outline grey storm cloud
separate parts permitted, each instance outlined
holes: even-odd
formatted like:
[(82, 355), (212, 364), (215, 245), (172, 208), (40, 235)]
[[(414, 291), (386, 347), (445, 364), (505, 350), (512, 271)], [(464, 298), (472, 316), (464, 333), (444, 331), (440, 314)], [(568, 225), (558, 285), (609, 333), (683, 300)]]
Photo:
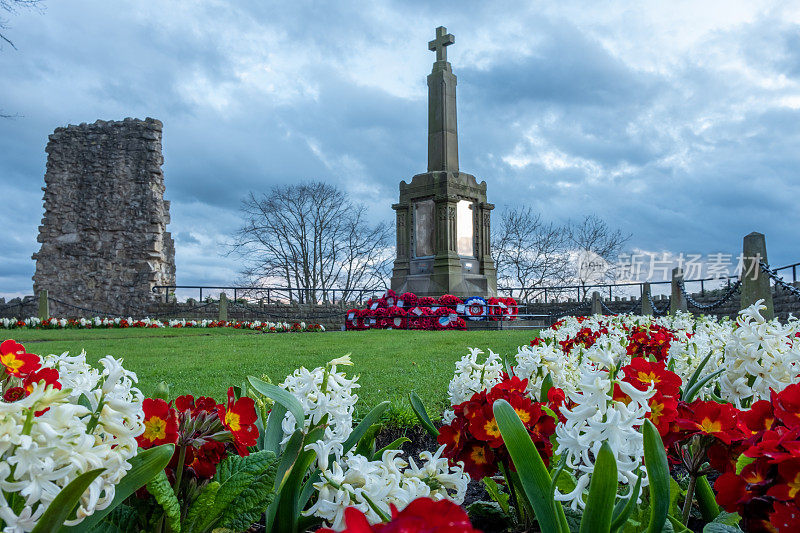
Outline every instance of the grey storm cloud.
[(224, 252), (239, 223), (239, 202), (250, 191), (261, 192), (276, 184), (317, 179), (335, 183), (366, 204), (375, 219), (391, 220), (398, 182), (426, 169), (426, 79), (433, 56), (426, 48), (436, 26), (445, 25), (457, 38), (448, 53), (457, 77), (461, 168), (489, 184), (489, 197), (499, 208), (526, 203), (557, 223), (594, 213), (633, 235), (630, 248), (658, 252), (738, 252), (743, 234), (756, 230), (767, 234), (771, 262), (779, 264), (800, 260), (797, 244), (800, 153), (800, 15), (773, 2), (668, 3), (604, 4), (562, 2), (548, 6), (519, 1), (465, 2), (457, 6), (423, 2), (218, 2), (47, 1), (45, 12), (20, 12), (7, 32), (20, 50), (0, 49), (0, 111), (17, 117), (0, 120), (0, 178), (6, 199), (0, 216), (3, 263), (0, 269), (0, 295), (29, 294), (39, 222), (47, 137), (59, 125), (148, 115), (164, 121), (166, 196), (173, 203), (170, 229), (176, 237), (177, 279), (182, 284), (229, 284), (237, 279), (238, 261)]

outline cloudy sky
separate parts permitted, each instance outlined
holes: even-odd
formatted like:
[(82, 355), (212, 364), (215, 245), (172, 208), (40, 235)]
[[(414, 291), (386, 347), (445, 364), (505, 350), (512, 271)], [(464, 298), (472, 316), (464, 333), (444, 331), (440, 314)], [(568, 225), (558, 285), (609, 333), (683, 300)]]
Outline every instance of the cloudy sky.
[(0, 214), (0, 295), (30, 294), (40, 218), (47, 137), (56, 127), (84, 122), (150, 116), (163, 120), (167, 198), (172, 201), (172, 232), (176, 241), (179, 284), (228, 284), (237, 277), (238, 261), (221, 253), (239, 223), (238, 204), (247, 191), (263, 191), (276, 184), (316, 178), (336, 184), (369, 205), (374, 217), (390, 220), (400, 181), (426, 169), (427, 75), (434, 57), (426, 45), (441, 24), (457, 37), (447, 53), (457, 75), (460, 168), (488, 182), (489, 199), (499, 207), (528, 204), (558, 223), (593, 212), (632, 235), (631, 250), (679, 253), (739, 253), (743, 234), (765, 232), (772, 265), (800, 262), (800, 179), (800, 4), (743, 1), (697, 2), (509, 2), (349, 1), (92, 1), (46, 0), (43, 11), (23, 11), (10, 18), (6, 34), (17, 46), (0, 48), (0, 112), (17, 116), (0, 120), (0, 182), (5, 197)]

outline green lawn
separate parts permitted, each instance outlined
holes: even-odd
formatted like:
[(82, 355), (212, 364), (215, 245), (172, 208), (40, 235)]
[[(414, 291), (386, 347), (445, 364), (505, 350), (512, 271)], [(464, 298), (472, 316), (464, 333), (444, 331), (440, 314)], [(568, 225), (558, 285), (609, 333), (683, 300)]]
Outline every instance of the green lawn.
[[(12, 338), (24, 344), (29, 352), (43, 354), (86, 351), (88, 359), (93, 363), (106, 354), (124, 358), (125, 367), (137, 373), (141, 390), (148, 396), (161, 379), (171, 384), (173, 395), (189, 393), (223, 398), (228, 386), (241, 383), (247, 375), (267, 375), (277, 383), (296, 368), (321, 366), (330, 359), (350, 353), (355, 365), (347, 371), (360, 375), (359, 414), (363, 415), (367, 408), (387, 399), (393, 402), (393, 416), (408, 417), (407, 393), (414, 388), (434, 415), (438, 414), (446, 404), (447, 385), (453, 374), (455, 361), (467, 352), (467, 347), (479, 347), (488, 353), (488, 348), (500, 354), (516, 355), (518, 346), (528, 343), (537, 334), (530, 330), (478, 331), (461, 332), (391, 331), (262, 334), (225, 328), (221, 329), (30, 330), (2, 330), (2, 338)], [(398, 419), (396, 423), (405, 424), (413, 421)]]

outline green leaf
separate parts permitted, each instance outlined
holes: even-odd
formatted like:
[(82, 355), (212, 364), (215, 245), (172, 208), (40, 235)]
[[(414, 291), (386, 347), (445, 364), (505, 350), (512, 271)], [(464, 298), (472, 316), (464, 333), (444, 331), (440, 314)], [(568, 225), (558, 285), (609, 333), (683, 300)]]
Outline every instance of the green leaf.
[(35, 527), (33, 528), (32, 533), (54, 533), (58, 531), (73, 511), (79, 504), (81, 498), (86, 490), (91, 484), (105, 469), (101, 468), (86, 472), (78, 476), (59, 492), (39, 519)]
[(262, 450), (271, 451), (277, 455), (280, 453), (280, 443), (284, 436), (282, 425), (287, 409), (279, 403), (275, 403), (273, 406), (267, 419), (266, 428), (264, 432)]
[(90, 412), (94, 411), (94, 410), (88, 397), (87, 397), (85, 393), (81, 393), (81, 394), (78, 399), (78, 404), (86, 408)]
[(305, 414), (302, 406), (292, 393), (280, 387), (264, 381), (253, 376), (248, 376), (248, 381), (255, 391), (273, 400), (277, 403), (284, 406), (295, 418), (296, 429), (304, 427)]
[(649, 533), (660, 533), (664, 527), (668, 514), (670, 502), (670, 474), (665, 449), (658, 431), (650, 420), (645, 420), (642, 428), (644, 444), (644, 454), (650, 489), (651, 509), (651, 516), (648, 529)]
[(707, 522), (714, 521), (720, 513), (720, 508), (716, 502), (714, 493), (706, 476), (701, 476), (697, 478), (695, 490), (695, 496), (696, 496), (703, 520)]
[(294, 524), (296, 517), (286, 521), (286, 516), (294, 516), (296, 510), (300, 505), (300, 490), (298, 489), (296, 494), (290, 494), (294, 489), (295, 484), (304, 478), (310, 464), (304, 465), (309, 453), (314, 458), (316, 454), (302, 450), (306, 443), (314, 442), (324, 436), (324, 426), (320, 425), (305, 435), (299, 430), (292, 435), (281, 458), (275, 482), (276, 497), (267, 509), (265, 522), (267, 531), (279, 532), (284, 531), (295, 531)]
[(277, 489), (284, 481), (300, 453), (305, 435), (301, 430), (297, 430), (292, 435), (287, 443), (285, 448), (281, 456), (275, 480), (275, 488)]
[(375, 453), (375, 439), (382, 426), (379, 424), (372, 424), (358, 442), (354, 454), (369, 458)]
[(317, 470), (305, 480), (300, 495), (299, 503), (298, 504), (299, 508), (304, 509), (309, 500), (316, 490), (313, 485), (320, 481), (320, 472), (321, 471)]
[(315, 516), (311, 515), (312, 516), (301, 516), (298, 521), (298, 531), (304, 532), (307, 531), (315, 531), (319, 529), (322, 525), (323, 520)]
[(548, 403), (548, 392), (554, 385), (551, 373), (548, 373), (543, 380), (540, 392), (540, 403)]
[[(671, 526), (671, 530), (677, 533), (693, 533), (683, 524), (682, 524), (680, 520), (669, 514), (668, 519), (669, 522), (665, 526)], [(666, 527), (663, 529), (666, 530)]]
[(566, 463), (567, 455), (565, 454), (560, 457), (557, 467), (552, 471), (551, 476), (551, 484), (550, 495), (554, 496), (556, 488), (559, 488), (558, 484), (560, 479), (563, 472), (566, 467)]
[(555, 507), (549, 491), (552, 481), (539, 453), (520, 419), (509, 403), (502, 399), (495, 402), (493, 408), (495, 418), (506, 446), (517, 470), (524, 493), (533, 509), (537, 520), (542, 531), (553, 532), (566, 531), (566, 517), (562, 522), (563, 513), (557, 513), (561, 502), (556, 502)]
[(277, 465), (277, 461), (271, 452), (260, 452), (271, 454), (271, 460), (267, 462), (232, 503), (223, 513), (219, 523), (220, 526), (234, 531), (246, 531), (253, 524), (258, 521), (275, 497), (274, 488), (274, 482)]
[(433, 424), (426, 410), (422, 401), (415, 391), (411, 391), (409, 394), (409, 398), (412, 409), (425, 430), (434, 437), (438, 437), (439, 432)]
[(497, 483), (490, 477), (487, 476), (483, 478), (484, 485), (488, 494), (499, 506), (503, 513), (508, 514), (510, 510), (509, 503), (509, 495), (501, 491)]
[(674, 478), (670, 477), (669, 481), (670, 485), (669, 510), (668, 513), (673, 516), (681, 516), (682, 513), (678, 503), (681, 496), (685, 497), (686, 493), (677, 482)]
[(742, 533), (742, 530), (738, 526), (719, 523), (715, 522), (712, 522), (705, 525), (703, 529), (703, 533)]
[(412, 441), (408, 438), (404, 436), (396, 439), (373, 454), (372, 460), (381, 460), (384, 452), (391, 450), (397, 450), (401, 449), (402, 445), (407, 442), (411, 442)]
[(681, 399), (687, 403), (689, 403), (694, 400), (697, 395), (707, 383), (718, 376), (723, 373), (725, 369), (722, 368), (718, 370), (700, 380), (687, 390), (685, 397)]
[(180, 504), (168, 480), (166, 473), (162, 470), (152, 479), (147, 484), (147, 489), (164, 511), (167, 522), (168, 530), (178, 533), (181, 531), (180, 514)]
[[(699, 378), (702, 371), (705, 367), (709, 361), (714, 352), (712, 351), (703, 359), (694, 372), (687, 383), (685, 385), (682, 392), (681, 399), (685, 401), (686, 392), (694, 386)], [(672, 361), (675, 359), (671, 359), (671, 363)]]
[(371, 426), (379, 421), (383, 414), (389, 407), (392, 404), (388, 401), (383, 401), (372, 409), (356, 427), (345, 442), (343, 444), (344, 453), (348, 452), (356, 445)]
[(737, 513), (729, 513), (725, 511), (721, 511), (719, 515), (712, 522), (728, 525), (736, 525), (741, 521), (741, 516)]
[[(316, 453), (311, 450), (307, 451), (303, 450), (300, 454), (298, 458), (281, 488), (278, 496), (280, 500), (277, 509), (276, 522), (279, 527), (276, 531), (289, 531), (296, 532), (298, 529), (298, 522), (302, 509), (299, 508), (300, 496), (304, 479), (309, 469), (316, 459)], [(320, 436), (316, 435), (304, 442), (315, 442)]]
[[(139, 522), (139, 513), (134, 509), (126, 505), (120, 505), (113, 510), (103, 521), (91, 529), (91, 533), (140, 533)], [(67, 528), (61, 528), (60, 533), (69, 529)]]
[(631, 515), (633, 510), (636, 505), (639, 495), (641, 491), (642, 471), (640, 470), (635, 484), (630, 493), (630, 495), (627, 499), (619, 501), (615, 506), (612, 516), (612, 522), (610, 528), (612, 532), (616, 531), (626, 523)]
[(496, 501), (477, 501), (465, 507), (474, 528), (483, 531), (503, 531), (512, 530), (512, 519), (508, 511), (504, 511)]
[(610, 530), (618, 483), (617, 463), (612, 450), (608, 442), (603, 442), (597, 456), (589, 487), (589, 493), (581, 524), (580, 533), (606, 532)]
[(140, 451), (137, 455), (130, 459), (131, 468), (116, 486), (114, 498), (106, 509), (96, 511), (76, 526), (64, 528), (64, 530), (73, 533), (83, 533), (91, 531), (93, 527), (100, 523), (106, 516), (138, 489), (144, 486), (166, 467), (174, 452), (174, 444), (167, 444)]
[[(245, 513), (254, 506), (258, 505), (260, 500), (247, 500), (250, 495), (245, 492), (248, 487), (258, 481), (261, 474), (267, 471), (270, 483), (268, 487), (265, 482), (258, 485), (266, 487), (264, 491), (267, 495), (271, 493), (270, 486), (274, 486), (274, 479), (276, 463), (275, 455), (268, 451), (259, 451), (244, 457), (233, 455), (229, 456), (217, 465), (217, 471), (213, 479), (221, 484), (217, 492), (213, 506), (199, 526), (202, 532), (216, 516), (220, 516), (220, 525), (232, 519), (231, 513), (240, 511), (239, 505), (243, 505), (240, 512)], [(269, 503), (266, 503), (261, 511), (265, 510)], [(236, 500), (242, 495), (241, 501)], [(247, 524), (246, 529), (251, 524)]]
[(513, 377), (514, 373), (513, 366), (510, 359), (509, 358), (507, 353), (503, 353), (505, 354), (502, 357), (503, 365), (506, 373), (507, 373), (509, 377)]
[(744, 467), (745, 467), (755, 461), (757, 459), (746, 456), (742, 453), (737, 459), (736, 463), (735, 468), (736, 475), (740, 475)]
[(195, 527), (198, 521), (216, 523), (216, 517), (208, 517), (213, 507), (215, 498), (220, 486), (219, 481), (211, 481), (205, 485), (198, 496), (191, 505), (184, 521), (186, 533), (190, 533), (198, 531)]
[(152, 398), (161, 399), (168, 402), (170, 401), (170, 386), (166, 382), (162, 380), (156, 387), (156, 388)]

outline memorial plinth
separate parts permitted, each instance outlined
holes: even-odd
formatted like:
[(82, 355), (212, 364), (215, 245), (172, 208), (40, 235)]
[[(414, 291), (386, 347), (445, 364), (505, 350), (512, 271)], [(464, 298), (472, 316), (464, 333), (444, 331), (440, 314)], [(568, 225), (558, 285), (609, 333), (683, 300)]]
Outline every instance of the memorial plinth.
[(390, 286), (398, 293), (409, 291), (421, 296), (438, 296), (449, 293), (458, 296), (494, 296), (496, 292), (496, 273), (490, 250), (490, 215), (494, 206), (487, 201), (486, 182), (478, 182), (474, 176), (459, 171), (456, 108), (456, 77), (446, 56), (446, 46), (454, 43), (454, 37), (446, 32), (445, 27), (438, 27), (436, 39), (429, 43), (429, 49), (436, 52), (437, 58), (427, 79), (429, 92), (428, 135), (428, 171), (414, 176), (410, 183), (401, 182), (399, 203), (393, 205), (396, 215), (397, 239), (397, 254)]

